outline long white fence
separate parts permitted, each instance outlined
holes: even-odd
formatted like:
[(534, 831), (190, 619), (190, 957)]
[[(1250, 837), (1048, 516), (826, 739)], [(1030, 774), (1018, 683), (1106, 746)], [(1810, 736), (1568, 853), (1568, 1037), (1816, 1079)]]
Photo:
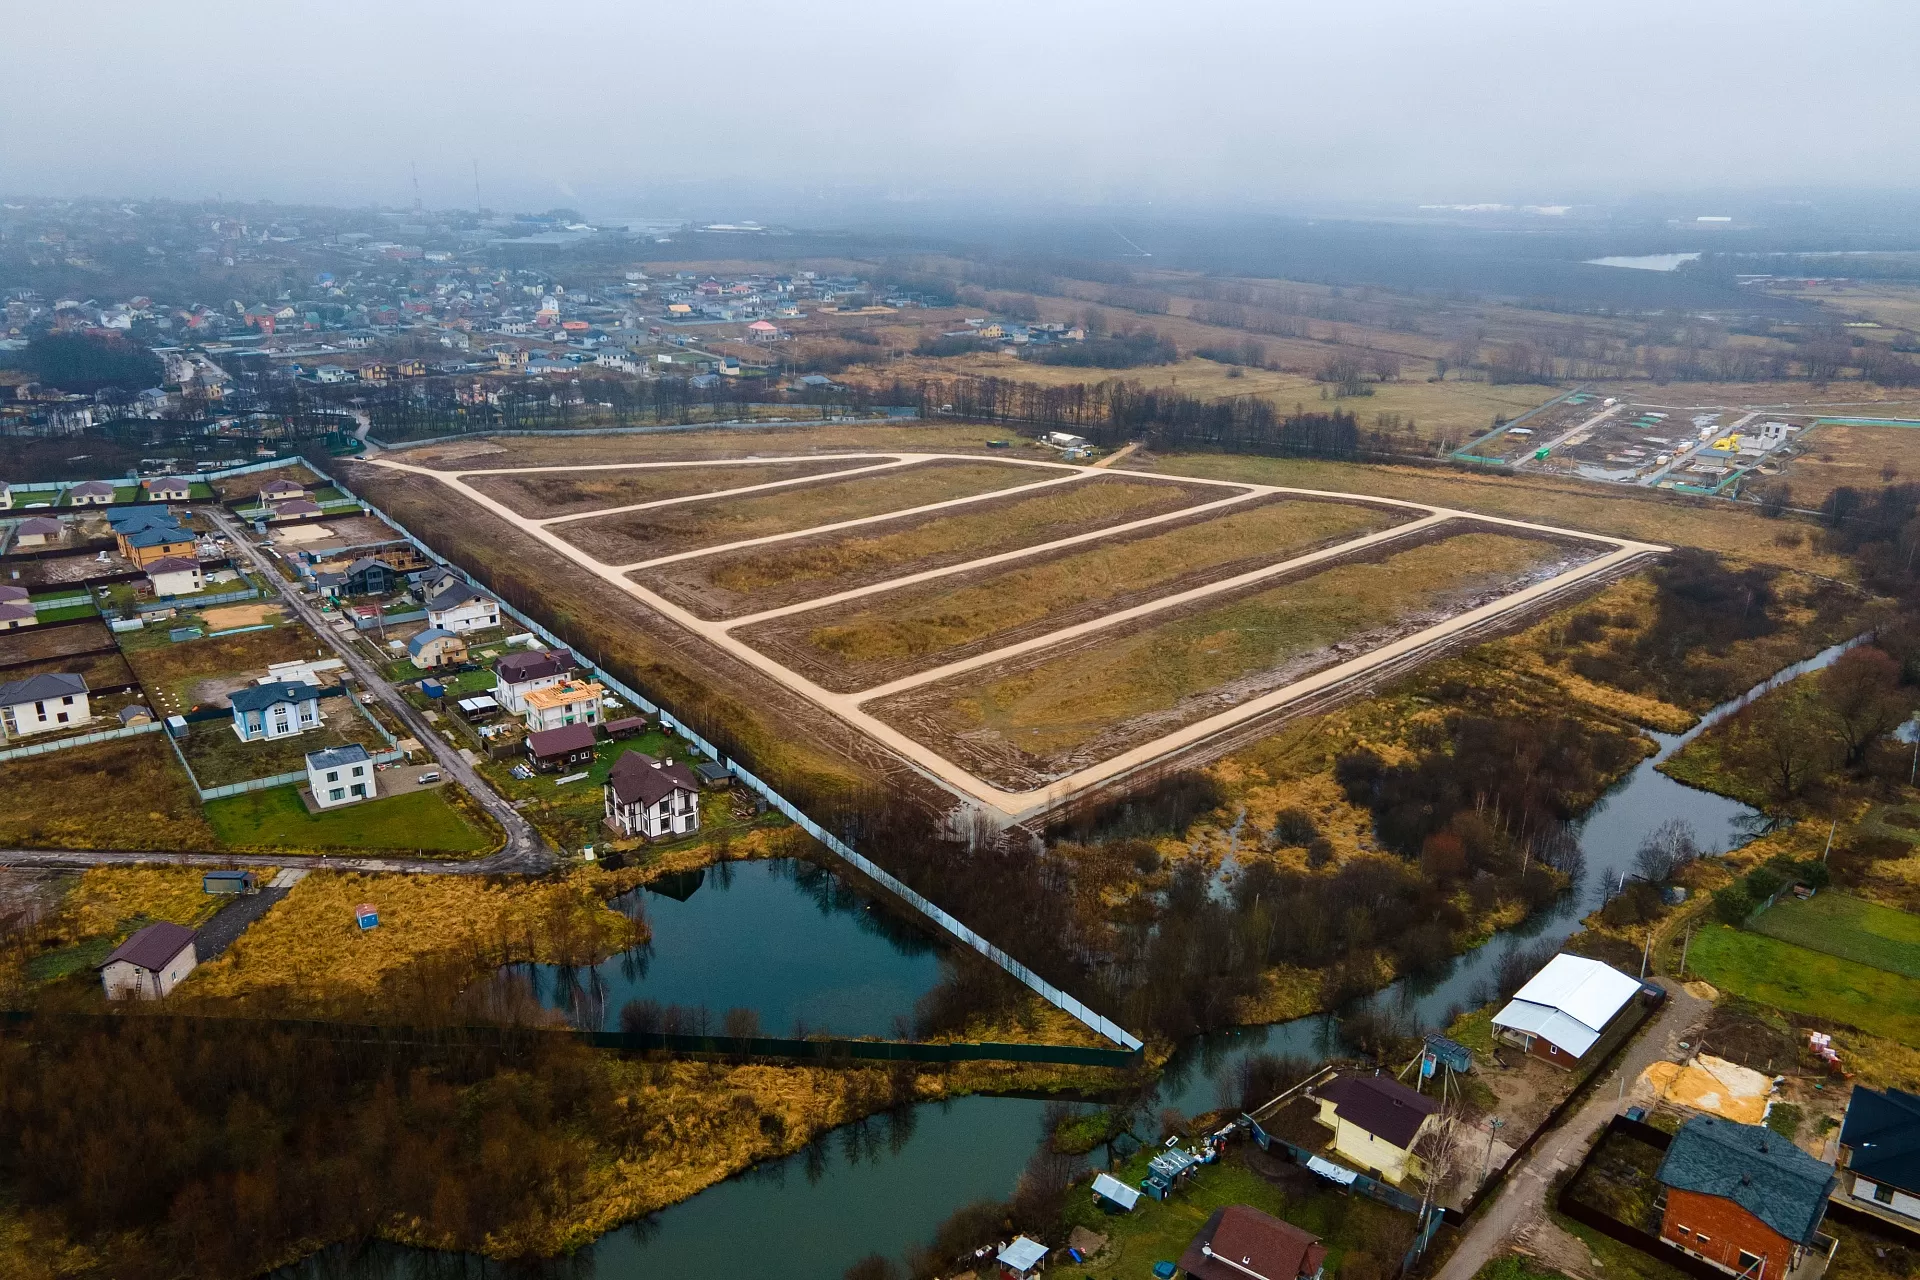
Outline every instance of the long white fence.
[(0, 750), (0, 761), (45, 754), (158, 731), (163, 727), (157, 720), (145, 724), (130, 726), (112, 730), (106, 730)]
[[(710, 759), (722, 761), (731, 774), (860, 873), (886, 888), (954, 939), (992, 962), (1048, 1002), (1098, 1033), (1134, 1052), (1143, 1048), (1141, 1039), (1061, 990), (821, 826), (766, 783), (752, 775), (667, 711), (586, 659), (581, 659), (594, 678), (631, 704), (652, 714)], [(374, 504), (363, 504), (433, 562), (466, 574)], [(503, 600), (499, 603), (503, 612), (554, 647), (572, 648), (539, 622)], [(352, 497), (350, 489), (333, 480), (339, 491)]]

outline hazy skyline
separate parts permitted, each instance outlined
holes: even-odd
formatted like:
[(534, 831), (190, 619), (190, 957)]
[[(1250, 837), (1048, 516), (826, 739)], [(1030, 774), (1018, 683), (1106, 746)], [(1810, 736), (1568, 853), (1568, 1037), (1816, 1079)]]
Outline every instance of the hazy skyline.
[(12, 195), (167, 196), (405, 205), (418, 192), (430, 206), (475, 204), (509, 208), (574, 203), (595, 217), (673, 209), (690, 185), (820, 192), (858, 185), (896, 202), (974, 194), (995, 204), (1060, 202), (1260, 209), (1326, 200), (1579, 202), (1664, 190), (1914, 186), (1920, 89), (1906, 65), (1920, 40), (1920, 6), (1889, 0), (1562, 3), (1365, 1), (1340, 5), (1087, 3), (924, 5), (837, 2), (787, 5), (501, 4), (161, 5), (85, 1), (13, 12), (5, 126), (0, 129), (0, 190)]

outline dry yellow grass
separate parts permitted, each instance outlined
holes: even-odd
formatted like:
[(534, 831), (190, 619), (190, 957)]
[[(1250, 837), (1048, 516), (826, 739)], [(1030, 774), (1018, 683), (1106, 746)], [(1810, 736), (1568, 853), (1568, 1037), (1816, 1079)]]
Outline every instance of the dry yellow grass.
[(219, 848), (218, 840), (201, 814), (197, 796), (172, 751), (158, 733), (0, 763), (0, 843), (10, 847), (169, 850), (203, 850)]
[(1357, 536), (1409, 518), (1403, 513), (1352, 505), (1311, 502), (1283, 502), (1115, 545), (1103, 545), (1042, 564), (1005, 570), (959, 587), (936, 583), (925, 589), (888, 594), (883, 601), (806, 632), (809, 645), (852, 666), (882, 660), (917, 657), (1004, 632), (1068, 609), (1166, 585), (1188, 586), (1194, 575), (1255, 556), (1275, 562), (1322, 543)]
[(60, 925), (81, 937), (113, 936), (127, 922), (138, 919), (197, 926), (228, 900), (204, 893), (201, 868), (147, 867), (95, 867), (87, 870), (62, 904)]
[(752, 455), (803, 455), (857, 449), (899, 449), (923, 452), (984, 451), (988, 441), (1007, 438), (1011, 432), (1005, 427), (941, 422), (909, 425), (824, 424), (807, 427), (732, 428), (639, 435), (614, 435), (543, 439), (523, 437), (475, 437), (444, 445), (430, 445), (398, 452), (397, 458), (409, 464), (456, 470), (487, 470), (534, 466), (574, 465), (714, 458), (742, 458)]
[(1270, 684), (1284, 664), (1342, 640), (1445, 607), (1450, 598), (1502, 583), (1568, 554), (1563, 548), (1531, 538), (1473, 531), (1373, 559), (1349, 563), (1143, 631), (1092, 650), (1064, 655), (997, 679), (966, 679), (930, 710), (951, 733), (994, 733), (1029, 756), (1046, 758), (1089, 742), (1118, 725), (1150, 715), (1160, 730), (1187, 717), (1165, 715), (1196, 695), (1266, 672)]
[(520, 514), (541, 517), (568, 514), (750, 486), (834, 472), (882, 460), (849, 458), (784, 464), (651, 469), (629, 472), (565, 472), (473, 477), (468, 481), (474, 488), (502, 502)]
[(1848, 558), (1821, 551), (1802, 525), (1767, 518), (1729, 502), (1684, 499), (1601, 484), (1434, 469), (1305, 460), (1193, 454), (1161, 457), (1155, 468), (1164, 472), (1402, 498), (1669, 545), (1701, 547), (1740, 562), (1778, 565), (1851, 581), (1857, 572)]
[[(226, 997), (281, 990), (302, 1001), (319, 1001), (344, 994), (369, 996), (400, 971), (426, 958), (471, 956), (575, 963), (598, 960), (638, 942), (635, 924), (607, 907), (598, 873), (584, 872), (560, 882), (492, 882), (479, 877), (336, 874), (316, 871), (306, 877), (222, 957), (197, 969), (189, 989), (196, 997)], [(379, 908), (380, 925), (363, 934), (355, 923), (355, 907), (364, 901)]]
[(690, 583), (707, 580), (727, 591), (745, 593), (805, 583), (823, 594), (840, 585), (886, 573), (896, 575), (923, 564), (977, 558), (1163, 512), (1233, 492), (1199, 493), (1198, 488), (1156, 481), (1101, 477), (972, 510), (935, 516), (895, 532), (847, 536), (822, 545), (758, 549), (718, 561), (709, 569), (694, 561), (681, 575)]
[[(1848, 486), (1869, 495), (1889, 483), (1912, 483), (1920, 478), (1920, 427), (1890, 427), (1832, 424), (1819, 427), (1799, 440), (1804, 453), (1786, 466), (1778, 482), (1789, 488), (1791, 505), (1804, 508), (1818, 508), (1835, 488)], [(1848, 410), (1850, 414), (1881, 417), (1882, 411)]]

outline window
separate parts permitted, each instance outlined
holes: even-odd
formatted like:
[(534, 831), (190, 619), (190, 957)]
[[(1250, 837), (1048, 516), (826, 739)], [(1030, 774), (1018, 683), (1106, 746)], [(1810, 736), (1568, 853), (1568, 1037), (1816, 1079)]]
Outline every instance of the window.
[(67, 723), (70, 717), (70, 713), (63, 711), (57, 714), (56, 718), (58, 723)]
[(1691, 1233), (1691, 1229), (1683, 1225), (1677, 1226), (1677, 1231), (1680, 1236), (1689, 1236)]
[(1743, 1272), (1749, 1271), (1760, 1266), (1764, 1259), (1743, 1249), (1738, 1251), (1738, 1265)]
[(1878, 1203), (1891, 1204), (1893, 1200), (1894, 1190), (1891, 1186), (1883, 1184), (1874, 1184), (1871, 1198)]
[(73, 705), (74, 699), (72, 695), (65, 695), (62, 700), (62, 705), (67, 706)]
[(357, 797), (364, 797), (366, 794), (365, 784), (354, 784), (351, 788), (352, 794)]
[(344, 799), (344, 792), (342, 788), (331, 788), (328, 794), (331, 801), (339, 801)]
[(365, 773), (365, 767), (360, 765), (355, 765), (351, 771), (353, 777), (362, 777)]
[(339, 773), (336, 769), (326, 774), (326, 781), (331, 782), (335, 782), (339, 780)]
[(1703, 1244), (1710, 1242), (1711, 1238), (1704, 1233), (1700, 1233), (1696, 1232), (1695, 1237), (1696, 1242)]

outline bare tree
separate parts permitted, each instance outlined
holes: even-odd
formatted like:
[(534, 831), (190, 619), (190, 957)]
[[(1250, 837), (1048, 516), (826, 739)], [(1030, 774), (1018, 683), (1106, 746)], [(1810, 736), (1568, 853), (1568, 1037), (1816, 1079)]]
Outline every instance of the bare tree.
[(1701, 855), (1696, 834), (1690, 823), (1680, 818), (1671, 818), (1658, 826), (1644, 838), (1636, 853), (1634, 865), (1636, 872), (1648, 881), (1657, 884), (1668, 882), (1680, 869)]
[(1820, 703), (1845, 747), (1845, 762), (1849, 767), (1858, 765), (1874, 743), (1893, 729), (1903, 718), (1906, 709), (1898, 693), (1900, 666), (1886, 653), (1877, 647), (1865, 646), (1845, 652), (1820, 678)]

